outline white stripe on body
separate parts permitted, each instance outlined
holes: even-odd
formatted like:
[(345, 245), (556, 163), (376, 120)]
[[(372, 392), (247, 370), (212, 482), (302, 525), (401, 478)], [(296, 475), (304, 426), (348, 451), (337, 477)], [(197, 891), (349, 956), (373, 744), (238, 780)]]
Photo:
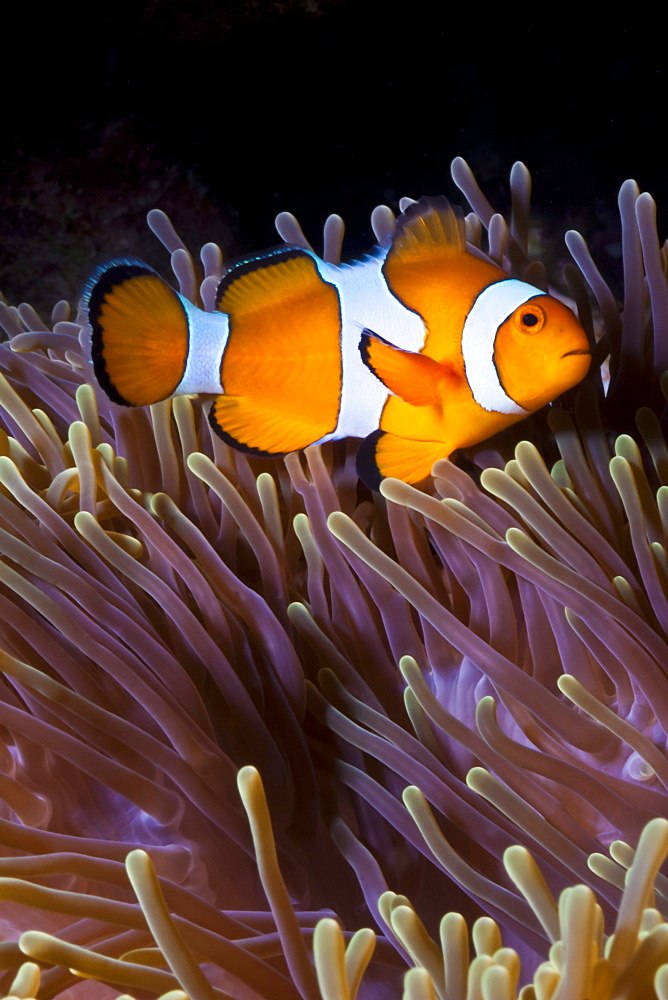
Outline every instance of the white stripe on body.
[(364, 437), (378, 428), (382, 410), (389, 394), (388, 390), (363, 362), (359, 350), (359, 342), (364, 329), (368, 329), (402, 349), (418, 352), (424, 346), (425, 327), (419, 316), (404, 307), (389, 290), (381, 270), (385, 255), (366, 259), (351, 266), (335, 266), (316, 259), (321, 276), (336, 286), (340, 297), (342, 322), (342, 351), (343, 383), (341, 405), (336, 429), (321, 441), (350, 437)]
[(222, 359), (229, 336), (229, 316), (221, 312), (205, 312), (195, 306), (182, 296), (178, 295), (187, 313), (189, 332), (189, 350), (184, 374), (174, 395), (194, 393), (212, 393), (219, 394), (223, 392), (220, 377)]
[(525, 416), (529, 413), (507, 395), (500, 381), (494, 362), (495, 339), (500, 326), (517, 308), (535, 296), (544, 296), (545, 292), (529, 284), (516, 279), (507, 279), (489, 285), (479, 293), (468, 314), (462, 333), (462, 350), (467, 380), (475, 401), (486, 410)]

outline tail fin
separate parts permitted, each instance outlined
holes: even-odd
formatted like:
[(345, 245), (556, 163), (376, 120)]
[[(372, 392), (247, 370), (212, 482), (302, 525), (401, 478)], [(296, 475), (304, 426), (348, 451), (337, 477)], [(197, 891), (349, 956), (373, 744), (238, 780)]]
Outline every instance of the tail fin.
[(148, 405), (168, 397), (174, 393), (184, 375), (189, 347), (189, 329), (187, 313), (179, 296), (152, 268), (136, 258), (112, 259), (97, 268), (89, 278), (85, 288), (82, 303), (87, 312), (91, 333), (91, 356), (97, 381), (113, 402), (128, 406)]

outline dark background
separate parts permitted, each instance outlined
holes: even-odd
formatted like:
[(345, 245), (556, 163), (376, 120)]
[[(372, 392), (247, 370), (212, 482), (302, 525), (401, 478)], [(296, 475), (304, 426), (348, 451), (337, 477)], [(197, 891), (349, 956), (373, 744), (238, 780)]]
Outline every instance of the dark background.
[(665, 209), (668, 196), (662, 149), (666, 127), (665, 41), (651, 27), (619, 22), (590, 31), (555, 6), (553, 22), (543, 7), (532, 19), (509, 7), (486, 14), (469, 3), (464, 10), (435, 12), (420, 4), (404, 4), (397, 19), (390, 6), (353, 0), (285, 0), (278, 2), (138, 0), (91, 9), (86, 17), (58, 4), (38, 15), (33, 7), (15, 10), (4, 30), (6, 105), (3, 109), (0, 199), (0, 287), (11, 303), (26, 299), (48, 311), (58, 298), (75, 299), (94, 258), (130, 250), (166, 271), (166, 256), (147, 232), (143, 217), (150, 207), (163, 207), (192, 246), (216, 239), (231, 255), (277, 243), (272, 221), (278, 210), (294, 211), (315, 241), (327, 213), (342, 213), (348, 227), (347, 253), (351, 257), (372, 245), (368, 212), (381, 201), (396, 207), (399, 196), (443, 193), (458, 199), (449, 174), (450, 159), (459, 154), (469, 160), (493, 205), (506, 208), (508, 171), (516, 158), (532, 169), (538, 222), (546, 243), (560, 248), (564, 230), (578, 227), (591, 242), (601, 267), (614, 269), (619, 250), (616, 198), (620, 182), (632, 175)]

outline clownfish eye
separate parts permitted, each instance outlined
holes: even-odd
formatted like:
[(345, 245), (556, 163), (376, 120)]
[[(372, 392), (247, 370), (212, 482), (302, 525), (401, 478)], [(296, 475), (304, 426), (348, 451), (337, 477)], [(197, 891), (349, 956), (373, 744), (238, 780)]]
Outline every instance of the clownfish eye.
[(538, 305), (532, 302), (523, 304), (514, 314), (514, 322), (516, 327), (521, 333), (530, 334), (534, 334), (540, 331), (545, 323), (546, 317), (544, 310)]

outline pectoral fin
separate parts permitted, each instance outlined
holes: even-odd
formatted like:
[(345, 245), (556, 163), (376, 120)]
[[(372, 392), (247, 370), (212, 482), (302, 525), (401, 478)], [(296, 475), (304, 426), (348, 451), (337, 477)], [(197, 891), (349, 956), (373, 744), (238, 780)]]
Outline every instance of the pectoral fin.
[(378, 429), (363, 440), (357, 455), (357, 472), (361, 479), (369, 488), (377, 490), (382, 479), (386, 477), (394, 477), (408, 483), (416, 483), (430, 475), (433, 464), (438, 460), (447, 457), (444, 442), (422, 441), (402, 437)]
[(435, 405), (441, 401), (441, 385), (446, 373), (443, 365), (427, 356), (398, 348), (371, 331), (365, 329), (361, 337), (359, 347), (362, 360), (373, 373), (390, 391), (411, 405), (420, 406)]

